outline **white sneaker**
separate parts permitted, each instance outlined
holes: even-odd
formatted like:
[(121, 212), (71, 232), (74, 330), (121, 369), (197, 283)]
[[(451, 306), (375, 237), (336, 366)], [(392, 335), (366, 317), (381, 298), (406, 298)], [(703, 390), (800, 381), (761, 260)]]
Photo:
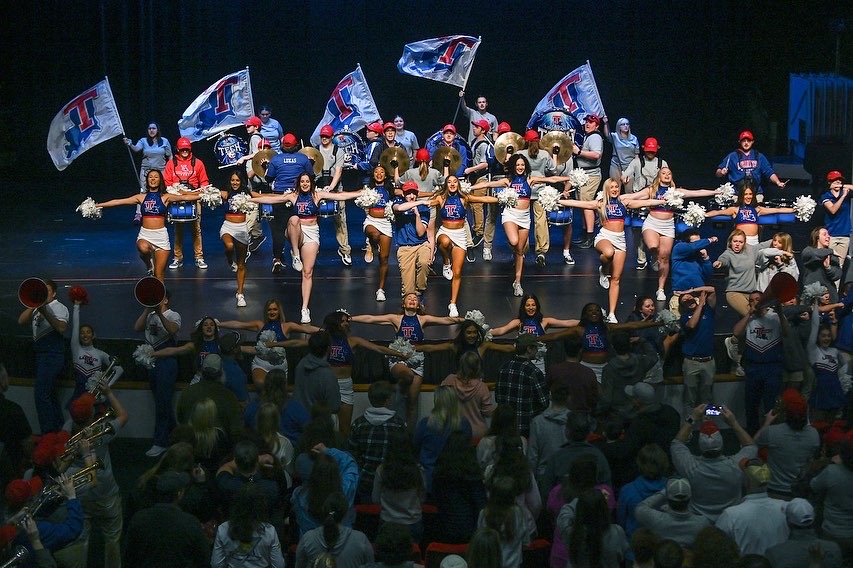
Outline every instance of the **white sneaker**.
[(457, 308), (456, 304), (452, 303), (448, 305), (449, 315), (449, 317), (459, 317), (458, 309)]
[(513, 291), (513, 295), (517, 297), (521, 297), (523, 294), (523, 289), (520, 283), (521, 282), (513, 282), (512, 287)]
[(724, 343), (727, 353), (728, 357), (733, 361), (739, 362), (740, 360), (739, 346), (738, 341), (734, 336), (730, 336), (725, 338)]
[(301, 311), (301, 318), (300, 323), (305, 324), (310, 324), (311, 320), (310, 311), (308, 308), (302, 308)]
[(659, 301), (666, 301), (666, 295), (664, 289), (660, 288), (656, 290), (656, 300)]
[(482, 256), (483, 256), (483, 260), (488, 262), (492, 260), (492, 253), (490, 248), (485, 248), (484, 246)]
[(734, 374), (739, 377), (744, 377), (745, 375), (745, 371), (740, 362), (735, 362), (734, 366)]
[(386, 301), (386, 295), (383, 289), (377, 289), (375, 297), (376, 301)]
[(601, 266), (600, 265), (598, 269), (599, 273), (599, 282), (600, 286), (604, 289), (609, 289), (610, 285), (609, 276), (605, 275)]
[(199, 257), (195, 259), (195, 263), (198, 269), (205, 269), (209, 268), (203, 257)]
[(365, 250), (364, 259), (365, 263), (369, 264), (372, 263), (372, 262), (374, 258), (374, 254), (372, 245), (371, 245), (368, 240), (367, 247)]
[(169, 269), (175, 269), (180, 268), (183, 264), (183, 263), (182, 259), (174, 258), (168, 266)]
[(231, 271), (236, 273), (238, 269), (236, 262), (232, 262), (230, 266), (231, 267)]
[(341, 250), (343, 249), (338, 248), (337, 252), (342, 261), (342, 263), (346, 266), (351, 266), (352, 264), (352, 259), (350, 253), (346, 253)]
[(448, 264), (444, 265), (443, 264), (442, 274), (446, 280), (452, 280), (453, 275), (452, 270), (452, 265)]
[(303, 264), (299, 255), (300, 254), (294, 254), (293, 257), (292, 262), (292, 266), (294, 270), (298, 271), (302, 271), (303, 267)]
[(606, 322), (612, 324), (616, 324), (619, 322), (618, 321), (614, 313), (609, 313), (606, 319)]
[(572, 256), (568, 250), (564, 250), (563, 253), (564, 263), (567, 265), (574, 265), (575, 261)]
[(247, 304), (245, 298), (244, 294), (239, 293), (235, 295), (236, 299), (236, 303), (237, 307), (246, 307)]
[(156, 445), (152, 445), (152, 446), (149, 450), (145, 452), (145, 455), (149, 457), (155, 457), (159, 456), (165, 452), (167, 448)]

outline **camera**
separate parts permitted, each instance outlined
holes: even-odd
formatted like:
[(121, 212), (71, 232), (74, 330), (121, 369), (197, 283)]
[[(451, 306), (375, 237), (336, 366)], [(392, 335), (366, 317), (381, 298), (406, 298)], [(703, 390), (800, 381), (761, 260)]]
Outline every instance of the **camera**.
[(707, 405), (705, 412), (705, 416), (718, 416), (722, 414), (723, 405), (716, 406), (718, 405)]

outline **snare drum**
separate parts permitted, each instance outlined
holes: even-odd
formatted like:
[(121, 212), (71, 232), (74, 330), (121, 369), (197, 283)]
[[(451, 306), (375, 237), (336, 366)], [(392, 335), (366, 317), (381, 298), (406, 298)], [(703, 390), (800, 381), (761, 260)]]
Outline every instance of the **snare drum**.
[(169, 204), (167, 215), (167, 222), (174, 223), (193, 222), (197, 220), (199, 216), (198, 215), (197, 202), (175, 202)]
[(694, 227), (691, 226), (686, 223), (678, 216), (676, 216), (675, 221), (675, 227), (676, 235), (680, 234), (686, 230)]
[(318, 217), (325, 218), (332, 217), (339, 214), (343, 202), (334, 200), (324, 200), (319, 201), (319, 210)]
[(572, 224), (573, 212), (572, 208), (560, 207), (552, 211), (547, 212), (547, 221), (549, 225), (558, 226), (564, 226)]
[(268, 203), (260, 203), (259, 206), (259, 218), (262, 219), (270, 220), (274, 219), (273, 210), (273, 205)]

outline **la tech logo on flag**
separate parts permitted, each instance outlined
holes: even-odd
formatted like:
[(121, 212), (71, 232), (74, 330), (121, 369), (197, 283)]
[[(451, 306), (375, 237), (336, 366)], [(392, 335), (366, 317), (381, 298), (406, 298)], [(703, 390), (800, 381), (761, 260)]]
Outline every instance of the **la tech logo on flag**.
[(222, 78), (210, 86), (192, 102), (184, 112), (178, 124), (181, 135), (195, 141), (234, 126), (240, 125), (254, 114), (248, 68)]

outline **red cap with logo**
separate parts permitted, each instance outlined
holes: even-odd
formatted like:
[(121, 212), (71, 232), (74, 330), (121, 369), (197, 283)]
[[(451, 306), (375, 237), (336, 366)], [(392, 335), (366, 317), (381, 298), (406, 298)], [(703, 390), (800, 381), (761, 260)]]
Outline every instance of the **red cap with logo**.
[(320, 136), (326, 136), (331, 137), (334, 133), (334, 129), (329, 125), (325, 125), (321, 128), (320, 132)]
[(477, 126), (481, 128), (485, 131), (487, 132), (490, 130), (490, 126), (487, 120), (482, 119), (477, 121), (471, 121), (472, 125)]
[(442, 133), (443, 133), (449, 130), (455, 133), (457, 132), (455, 125), (451, 124), (447, 124), (442, 128)]
[(649, 137), (644, 141), (643, 146), (643, 150), (647, 152), (657, 152), (659, 149), (659, 145), (657, 139), (652, 137)]
[(395, 130), (396, 130), (396, 128), (393, 122), (386, 122), (382, 127), (383, 132), (390, 129)]
[(256, 116), (252, 116), (244, 122), (245, 127), (246, 126), (253, 126), (257, 128), (260, 128), (262, 124), (260, 119)]
[(527, 141), (535, 141), (540, 139), (540, 137), (537, 131), (532, 129), (530, 129), (525, 132), (523, 139)]
[(751, 131), (745, 130), (740, 133), (740, 134), (738, 138), (739, 142), (745, 139), (751, 140), (754, 140), (754, 137)]
[(176, 146), (178, 150), (185, 149), (191, 149), (191, 141), (186, 137), (181, 137), (176, 141)]
[(294, 134), (290, 133), (286, 133), (283, 137), (281, 141), (283, 146), (296, 146), (298, 143), (298, 141)]
[(506, 132), (510, 132), (511, 130), (511, 126), (506, 122), (502, 122), (498, 124), (497, 132), (499, 135)]
[(593, 113), (586, 115), (584, 119), (585, 121), (586, 122), (595, 122), (596, 124), (600, 124), (601, 120), (599, 116), (594, 113)]
[(828, 182), (832, 182), (838, 180), (843, 180), (844, 178), (841, 172), (837, 170), (833, 170), (833, 171), (828, 172), (826, 176), (826, 181)]
[(418, 184), (414, 181), (406, 181), (402, 186), (402, 192), (405, 194), (412, 192), (417, 193), (419, 192)]

